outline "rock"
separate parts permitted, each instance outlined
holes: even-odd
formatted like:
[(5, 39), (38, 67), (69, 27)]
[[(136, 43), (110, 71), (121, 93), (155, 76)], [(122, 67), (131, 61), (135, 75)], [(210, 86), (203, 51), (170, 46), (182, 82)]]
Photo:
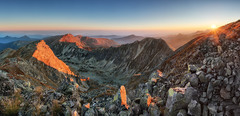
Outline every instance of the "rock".
[(224, 84), (228, 84), (228, 78), (226, 78), (223, 80)]
[(113, 113), (116, 112), (117, 108), (118, 107), (114, 104), (112, 104), (111, 106), (110, 104), (109, 111)]
[(207, 74), (206, 77), (206, 81), (211, 80), (213, 77), (213, 75), (211, 74)]
[[(234, 116), (238, 116), (240, 114), (240, 109), (235, 109), (235, 110), (233, 110), (233, 114), (234, 114)], [(239, 38), (240, 39), (240, 38)], [(240, 40), (239, 41), (240, 41)]]
[(191, 100), (191, 101), (188, 105), (188, 114), (191, 115), (197, 116), (201, 116), (201, 105), (195, 100)]
[(229, 85), (227, 85), (226, 88), (227, 91), (231, 91), (231, 86)]
[(190, 100), (197, 100), (198, 98), (198, 92), (195, 88), (191, 87), (187, 87), (186, 91), (184, 96), (186, 100), (187, 105), (188, 104), (192, 101)]
[(205, 92), (203, 92), (202, 97), (207, 97), (207, 93)]
[(99, 115), (93, 110), (95, 109), (91, 108), (89, 109), (85, 112), (84, 116), (94, 116)]
[(146, 94), (144, 94), (140, 99), (140, 103), (141, 109), (142, 109), (146, 110), (148, 107), (148, 103), (147, 105), (148, 99), (149, 96)]
[(232, 69), (226, 68), (226, 76), (230, 76), (232, 71), (230, 70)]
[(208, 100), (207, 98), (202, 98), (201, 96), (200, 101), (201, 103), (206, 104), (207, 104)]
[(214, 90), (212, 83), (213, 82), (209, 82), (207, 90), (207, 95), (209, 99), (211, 99), (213, 90)]
[(217, 109), (216, 105), (212, 104), (210, 104), (207, 106), (210, 113), (214, 115), (215, 114), (217, 113)]
[(139, 104), (134, 104), (132, 109), (134, 114), (135, 115), (139, 115), (141, 112), (141, 108)]
[(233, 84), (234, 79), (232, 78), (229, 79), (229, 84)]
[(220, 85), (221, 81), (219, 80), (215, 80), (213, 83), (214, 88), (215, 87)]
[(225, 78), (222, 76), (218, 76), (217, 79), (219, 80), (223, 80)]
[(200, 82), (203, 82), (201, 83), (206, 82), (208, 81), (208, 80), (204, 73), (205, 72), (200, 71), (202, 72), (199, 72), (198, 79), (199, 77)]
[(208, 108), (205, 104), (203, 107), (203, 110), (202, 115), (204, 116), (208, 116)]
[(47, 111), (47, 105), (42, 105), (40, 109), (41, 113), (46, 113)]
[(188, 69), (191, 73), (195, 73), (196, 72), (198, 68), (194, 65), (188, 65)]
[(151, 103), (149, 109), (148, 109), (150, 116), (160, 116), (160, 112), (161, 113), (159, 109), (156, 105), (156, 104)]
[(167, 103), (166, 104), (166, 108), (168, 109), (167, 114), (170, 115), (177, 115), (177, 113), (178, 113), (180, 109), (186, 108), (188, 104), (186, 100), (186, 97), (184, 96), (185, 95), (180, 93), (174, 92), (172, 96), (170, 95), (168, 95)]
[(231, 98), (230, 93), (231, 92), (228, 92), (225, 88), (221, 88), (220, 92), (220, 96), (224, 99), (230, 99)]
[(224, 116), (224, 113), (223, 112), (219, 112), (218, 114), (217, 112), (217, 116)]
[(222, 61), (220, 57), (216, 57), (218, 58), (214, 58), (211, 62), (211, 68), (216, 70), (224, 66), (224, 62)]
[(197, 87), (199, 82), (197, 76), (194, 74), (193, 73), (191, 79), (190, 77), (190, 82), (191, 86), (196, 87)]
[(71, 109), (69, 107), (65, 109), (67, 110), (64, 112), (64, 116), (71, 116), (71, 110), (70, 112)]
[(72, 95), (73, 92), (75, 87), (67, 82), (64, 82), (60, 84), (62, 85), (57, 89), (57, 91), (66, 95)]
[(182, 109), (178, 112), (177, 116), (187, 116), (187, 114), (186, 110)]
[(236, 97), (233, 97), (232, 102), (235, 104), (239, 103), (238, 102)]
[(128, 116), (128, 112), (126, 111), (119, 111), (121, 112), (117, 115), (120, 116)]
[(221, 54), (222, 52), (223, 51), (221, 46), (217, 46), (218, 50), (218, 53)]
[(9, 80), (1, 76), (0, 77), (0, 96), (9, 96), (13, 94), (14, 92), (14, 84), (12, 82), (8, 81)]
[(102, 115), (104, 115), (106, 111), (105, 112), (105, 108), (98, 108), (98, 112)]
[(207, 68), (207, 73), (211, 73), (212, 71), (212, 69), (211, 68)]

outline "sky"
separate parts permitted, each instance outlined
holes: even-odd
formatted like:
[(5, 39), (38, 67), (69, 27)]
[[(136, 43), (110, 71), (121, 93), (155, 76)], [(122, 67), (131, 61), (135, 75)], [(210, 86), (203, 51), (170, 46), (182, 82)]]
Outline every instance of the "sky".
[(38, 33), (49, 32), (67, 32), (76, 31), (80, 33), (93, 34), (136, 34), (140, 35), (146, 34), (150, 34), (186, 32), (191, 32), (209, 29), (214, 23), (217, 27), (240, 19), (240, 1), (238, 0), (233, 1), (229, 0), (163, 0), (165, 1), (157, 0), (1, 0), (0, 7), (0, 31), (5, 32), (34, 32)]

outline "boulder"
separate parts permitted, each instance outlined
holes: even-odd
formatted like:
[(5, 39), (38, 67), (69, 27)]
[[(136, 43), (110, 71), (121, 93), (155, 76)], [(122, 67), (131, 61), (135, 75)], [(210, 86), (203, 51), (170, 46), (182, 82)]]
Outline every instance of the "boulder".
[(188, 68), (189, 72), (194, 73), (199, 69), (194, 65), (188, 65)]
[(188, 105), (188, 114), (194, 116), (201, 116), (201, 104), (200, 104), (195, 100), (191, 100), (191, 101)]
[(178, 112), (177, 116), (187, 116), (187, 114), (186, 110), (182, 109)]
[(195, 74), (192, 74), (192, 78), (191, 76), (190, 81), (191, 86), (196, 87), (198, 86), (199, 81), (197, 80), (199, 80)]
[(231, 97), (230, 92), (228, 92), (225, 88), (221, 88), (220, 92), (220, 96), (224, 99), (230, 99)]

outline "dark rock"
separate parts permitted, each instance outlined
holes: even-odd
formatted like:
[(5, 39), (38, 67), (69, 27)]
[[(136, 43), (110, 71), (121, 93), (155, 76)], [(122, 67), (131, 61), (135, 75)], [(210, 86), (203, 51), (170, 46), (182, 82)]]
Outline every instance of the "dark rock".
[(225, 69), (226, 73), (225, 75), (228, 76), (230, 76), (232, 71), (230, 70), (232, 69), (227, 68)]
[(235, 96), (234, 98), (233, 96), (232, 101), (234, 104), (238, 104), (237, 98)]
[(197, 76), (194, 74), (193, 73), (191, 79), (190, 77), (190, 82), (191, 86), (196, 87), (197, 87), (199, 82)]
[(212, 83), (213, 82), (209, 82), (207, 90), (207, 95), (210, 100), (212, 97), (212, 93), (214, 89)]
[(160, 111), (158, 107), (154, 104), (150, 104), (150, 106), (148, 110), (150, 115), (151, 116), (159, 116), (161, 112)]
[(228, 92), (225, 88), (221, 88), (220, 92), (220, 96), (224, 99), (230, 99), (231, 98), (230, 93), (231, 92)]
[(128, 112), (126, 111), (119, 111), (121, 112), (117, 115), (120, 116), (128, 116)]
[(200, 71), (202, 72), (199, 72), (198, 79), (199, 77), (200, 82), (203, 82), (201, 83), (206, 82), (208, 81), (208, 80), (204, 73), (205, 72)]
[(200, 101), (201, 103), (206, 104), (207, 104), (208, 100), (207, 98), (202, 98), (201, 96)]
[(42, 105), (40, 109), (41, 113), (46, 113), (47, 111), (47, 105)]
[(226, 88), (227, 91), (231, 91), (231, 86), (229, 85), (227, 85)]
[(175, 92), (174, 92), (173, 96), (170, 96), (169, 94), (167, 101), (166, 108), (168, 109), (167, 114), (170, 115), (177, 115), (177, 113), (178, 113), (180, 109), (186, 108), (188, 104), (186, 101), (186, 99), (183, 94)]
[(201, 105), (195, 100), (191, 100), (191, 101), (188, 105), (188, 114), (191, 115), (197, 116), (201, 116)]
[(196, 72), (198, 68), (194, 65), (188, 65), (188, 69), (191, 73), (195, 73)]
[(221, 81), (219, 80), (215, 80), (213, 83), (214, 88), (215, 87), (220, 85)]
[(224, 62), (222, 61), (220, 57), (216, 58), (214, 58), (211, 62), (211, 68), (216, 70), (217, 69), (218, 69), (224, 66)]
[(187, 116), (187, 114), (186, 110), (182, 109), (180, 110), (179, 111), (177, 115), (178, 116)]
[(105, 108), (97, 108), (97, 109), (99, 113), (99, 114), (104, 115), (106, 113)]
[(224, 80), (224, 84), (228, 84), (228, 78), (224, 78), (223, 82)]
[(95, 116), (99, 114), (92, 108), (91, 108), (85, 112), (84, 116)]
[[(234, 110), (233, 111), (233, 115), (235, 116), (239, 116), (240, 112), (240, 109), (236, 109)], [(239, 37), (239, 39), (240, 39), (240, 38)]]
[(203, 110), (202, 115), (204, 116), (208, 116), (208, 108), (205, 104), (203, 107)]
[(117, 111), (117, 106), (114, 104), (112, 104), (111, 106), (110, 104), (109, 111), (115, 113), (113, 112), (117, 112), (116, 109)]
[(217, 109), (216, 105), (212, 104), (208, 104), (208, 106), (207, 106), (210, 113), (210, 114), (214, 114), (213, 115), (217, 113)]
[(191, 87), (187, 87), (186, 91), (185, 92), (185, 96), (184, 94), (186, 101), (186, 102), (188, 105), (191, 101), (192, 100), (197, 100), (198, 98), (198, 92), (195, 88)]

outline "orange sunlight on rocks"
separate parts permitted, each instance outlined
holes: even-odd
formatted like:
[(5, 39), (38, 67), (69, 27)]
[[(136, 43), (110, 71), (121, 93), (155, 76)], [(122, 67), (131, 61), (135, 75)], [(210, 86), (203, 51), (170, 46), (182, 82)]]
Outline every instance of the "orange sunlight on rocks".
[(150, 94), (147, 93), (146, 95), (148, 96), (147, 102), (148, 108), (150, 106), (152, 98)]
[(67, 66), (64, 62), (57, 58), (51, 49), (45, 42), (46, 41), (42, 40), (36, 45), (37, 49), (35, 51), (32, 56), (38, 60), (53, 68), (54, 68), (59, 71), (70, 75), (74, 75), (75, 77), (75, 74), (70, 70), (69, 66)]
[(128, 110), (129, 107), (127, 103), (127, 99), (125, 86), (121, 86), (120, 88), (121, 100), (121, 105), (125, 105), (125, 106)]
[(85, 105), (84, 106), (89, 109), (90, 107), (90, 103), (88, 103)]

